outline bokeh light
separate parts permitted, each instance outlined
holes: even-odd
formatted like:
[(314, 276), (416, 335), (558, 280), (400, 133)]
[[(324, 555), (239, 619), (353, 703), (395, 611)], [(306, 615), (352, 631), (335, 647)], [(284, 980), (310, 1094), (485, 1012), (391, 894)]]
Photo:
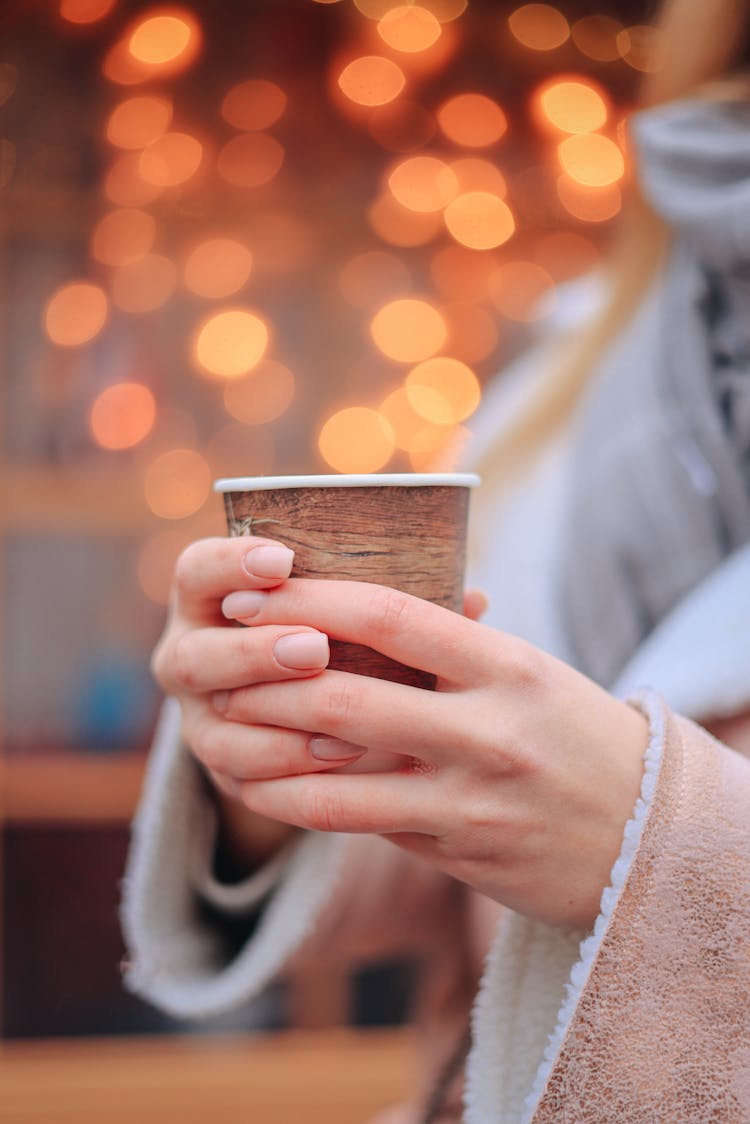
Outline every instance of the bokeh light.
[(507, 183), (505, 177), (499, 168), (490, 160), (479, 157), (461, 157), (451, 162), (450, 167), (457, 179), (460, 193), (465, 193), (471, 191), (485, 191), (504, 198), (507, 193)]
[(167, 132), (143, 150), (139, 159), (139, 170), (142, 177), (148, 182), (161, 187), (169, 187), (181, 185), (189, 180), (196, 174), (203, 160), (203, 147), (196, 137), (183, 132)]
[(382, 240), (392, 245), (402, 247), (411, 247), (423, 245), (437, 236), (443, 229), (442, 215), (438, 212), (416, 212), (404, 207), (395, 199), (390, 191), (386, 191), (377, 198), (367, 212), (368, 221), (375, 232)]
[(385, 251), (366, 251), (350, 259), (341, 270), (339, 277), (339, 289), (347, 301), (356, 308), (369, 309), (381, 302), (402, 295), (410, 290), (412, 283), (411, 273), (404, 262), (393, 254)]
[(558, 196), (562, 205), (568, 213), (578, 220), (589, 223), (599, 223), (611, 220), (622, 210), (622, 193), (617, 183), (593, 187), (578, 182), (563, 172), (557, 179), (556, 187)]
[(209, 495), (211, 484), (211, 470), (207, 461), (197, 450), (186, 448), (176, 448), (159, 455), (147, 465), (144, 480), (144, 493), (147, 505), (154, 514), (163, 519), (183, 519), (197, 512)]
[(84, 281), (75, 281), (62, 286), (52, 296), (46, 306), (44, 314), (45, 329), (50, 340), (57, 345), (70, 347), (82, 345), (96, 337), (105, 325), (108, 314), (108, 302), (104, 291), (97, 285)]
[(318, 441), (318, 448), (325, 462), (338, 473), (366, 473), (377, 472), (387, 464), (395, 449), (395, 438), (392, 427), (379, 411), (366, 407), (349, 407), (337, 411), (323, 424)]
[(270, 182), (280, 170), (285, 157), (285, 151), (281, 143), (272, 136), (260, 132), (240, 133), (231, 139), (221, 148), (217, 160), (217, 170), (224, 179), (236, 186), (247, 188), (255, 188)]
[(594, 132), (606, 124), (609, 114), (608, 99), (603, 90), (589, 80), (577, 76), (551, 79), (545, 82), (535, 91), (533, 103), (537, 120), (543, 125), (570, 134)]
[(295, 392), (295, 377), (288, 367), (274, 360), (264, 359), (255, 368), (249, 377), (232, 380), (226, 384), (223, 397), (225, 409), (234, 419), (249, 425), (264, 425), (282, 416), (292, 403)]
[(246, 374), (264, 357), (269, 341), (269, 332), (266, 323), (256, 314), (245, 309), (233, 308), (213, 314), (201, 323), (196, 334), (192, 353), (199, 370), (211, 377), (226, 378), (235, 378)]
[(429, 422), (439, 425), (453, 425), (466, 419), (476, 410), (481, 398), (481, 386), (475, 373), (468, 365), (454, 358), (441, 356), (432, 358), (420, 363), (410, 371), (405, 381), (405, 388), (414, 410)]
[(423, 0), (423, 5), (443, 24), (451, 22), (456, 19), (466, 11), (468, 4), (468, 0)]
[(598, 134), (578, 134), (566, 138), (558, 145), (558, 158), (563, 169), (573, 180), (590, 187), (604, 187), (617, 182), (624, 175), (625, 165), (623, 154), (617, 144), (608, 137)]
[(562, 46), (570, 37), (570, 27), (566, 18), (556, 7), (542, 3), (529, 3), (517, 8), (508, 18), (508, 25), (513, 36), (525, 47), (540, 51), (550, 51)]
[(500, 246), (511, 238), (515, 230), (515, 220), (509, 207), (500, 197), (490, 192), (482, 191), (471, 191), (459, 195), (445, 208), (444, 218), (447, 229), (456, 241), (467, 247), (478, 250), (486, 250)]
[(505, 262), (497, 268), (490, 279), (489, 286), (490, 297), (498, 311), (509, 320), (520, 322), (532, 322), (550, 310), (554, 292), (554, 281), (546, 269), (532, 261), (518, 260)]
[(153, 215), (138, 209), (124, 208), (110, 212), (101, 218), (93, 229), (90, 246), (92, 256), (98, 261), (111, 266), (122, 266), (142, 258), (152, 247), (156, 237), (157, 227)]
[(123, 311), (134, 314), (146, 314), (163, 306), (175, 291), (177, 280), (177, 269), (173, 262), (164, 255), (150, 253), (137, 260), (115, 270), (112, 280), (111, 290), (113, 303)]
[(60, 0), (59, 12), (61, 17), (71, 23), (84, 25), (96, 22), (108, 15), (115, 5), (116, 0)]
[(463, 452), (471, 437), (470, 430), (464, 426), (441, 426), (424, 423), (414, 435), (409, 446), (409, 458), (412, 469), (417, 472), (434, 471), (453, 472), (462, 464)]
[(450, 98), (441, 105), (437, 113), (437, 119), (442, 132), (453, 142), (464, 147), (481, 148), (496, 144), (503, 136), (507, 130), (507, 118), (500, 106), (488, 96), (478, 93), (467, 92)]
[(391, 427), (393, 431), (396, 447), (404, 451), (409, 451), (415, 437), (425, 426), (425, 418), (416, 412), (411, 402), (405, 386), (399, 386), (382, 401), (378, 407), (378, 411)]
[(162, 96), (150, 95), (136, 95), (125, 100), (118, 104), (108, 118), (106, 129), (107, 139), (115, 146), (126, 149), (142, 149), (164, 134), (171, 123), (173, 112), (172, 100)]
[(201, 38), (199, 24), (194, 14), (187, 9), (174, 7), (156, 8), (146, 13), (135, 23), (126, 39), (128, 52), (137, 63), (149, 69), (163, 73), (172, 73), (184, 69), (193, 62), (199, 51)]
[(534, 260), (545, 269), (556, 282), (563, 282), (593, 269), (599, 263), (600, 251), (592, 240), (581, 234), (573, 231), (554, 231), (540, 237), (534, 248)]
[(612, 62), (620, 58), (620, 50), (617, 44), (617, 36), (624, 27), (618, 20), (606, 15), (593, 14), (581, 18), (574, 23), (571, 30), (573, 40), (577, 48), (587, 57), (598, 62)]
[(433, 13), (426, 8), (417, 4), (404, 4), (389, 9), (379, 21), (377, 29), (380, 36), (391, 48), (404, 53), (414, 53), (424, 51), (433, 45), (440, 37), (442, 30), (440, 22)]
[(245, 285), (251, 273), (253, 260), (251, 252), (244, 244), (236, 239), (225, 237), (217, 237), (203, 241), (190, 252), (185, 263), (183, 276), (186, 287), (195, 294), (208, 299), (224, 298), (234, 294)]
[(637, 71), (651, 73), (658, 71), (661, 65), (661, 59), (659, 33), (657, 28), (651, 25), (642, 24), (627, 27), (618, 33), (616, 43), (620, 56), (627, 64)]
[(422, 213), (442, 210), (458, 192), (459, 186), (457, 177), (453, 171), (444, 161), (432, 156), (422, 155), (407, 158), (396, 165), (388, 178), (388, 185), (395, 199), (403, 206), (410, 210)]
[(441, 349), (447, 337), (447, 327), (441, 314), (433, 305), (423, 299), (405, 298), (389, 302), (377, 312), (370, 325), (371, 336), (381, 352), (390, 358), (399, 362), (412, 363), (428, 358)]
[(110, 450), (122, 450), (130, 448), (141, 442), (152, 430), (156, 417), (156, 402), (150, 389), (140, 382), (122, 382), (110, 386), (101, 391), (92, 404), (89, 413), (89, 428), (96, 443), (103, 448)]
[(391, 60), (381, 56), (368, 55), (357, 58), (344, 67), (338, 78), (338, 86), (346, 97), (355, 104), (365, 106), (377, 106), (389, 103), (400, 94), (405, 85), (405, 76), (399, 66)]
[(221, 115), (231, 126), (244, 131), (255, 131), (267, 129), (278, 121), (284, 113), (287, 103), (287, 97), (283, 90), (274, 82), (264, 79), (249, 79), (233, 86), (225, 95), (221, 104)]
[(140, 151), (124, 153), (115, 160), (106, 174), (103, 185), (104, 196), (112, 203), (121, 207), (142, 207), (151, 203), (162, 193), (163, 187), (144, 180), (140, 170)]

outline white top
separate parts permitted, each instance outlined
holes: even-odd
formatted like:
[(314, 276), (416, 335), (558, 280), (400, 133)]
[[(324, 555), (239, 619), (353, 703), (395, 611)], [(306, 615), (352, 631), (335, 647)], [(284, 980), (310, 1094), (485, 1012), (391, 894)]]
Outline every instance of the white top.
[(480, 483), (480, 477), (474, 474), (460, 473), (396, 473), (392, 474), (344, 474), (223, 478), (215, 481), (213, 487), (216, 492), (228, 492), (299, 488), (399, 486), (407, 487), (422, 486), (475, 487)]

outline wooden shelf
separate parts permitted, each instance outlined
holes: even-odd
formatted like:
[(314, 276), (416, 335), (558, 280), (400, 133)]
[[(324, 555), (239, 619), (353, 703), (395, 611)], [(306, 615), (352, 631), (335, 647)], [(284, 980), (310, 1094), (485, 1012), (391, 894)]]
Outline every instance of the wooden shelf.
[(405, 1029), (368, 1031), (341, 1030), (234, 1036), (9, 1042), (0, 1048), (0, 1121), (30, 1124), (102, 1124), (203, 1124), (207, 1119), (221, 1121), (253, 1120), (263, 1124), (361, 1124), (375, 1112), (409, 1095), (415, 1058), (413, 1037)]
[(0, 822), (15, 823), (76, 824), (80, 826), (103, 824), (127, 824), (131, 819), (139, 797), (145, 765), (145, 754), (133, 751), (104, 754), (48, 751), (7, 756), (0, 761)]

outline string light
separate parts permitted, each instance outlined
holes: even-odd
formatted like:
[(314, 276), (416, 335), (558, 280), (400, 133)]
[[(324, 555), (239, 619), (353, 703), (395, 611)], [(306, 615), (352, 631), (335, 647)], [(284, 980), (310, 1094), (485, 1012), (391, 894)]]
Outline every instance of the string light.
[(505, 113), (495, 101), (487, 96), (479, 93), (468, 92), (452, 97), (443, 103), (437, 113), (438, 123), (444, 134), (455, 143), (466, 147), (477, 148), (487, 147), (496, 144), (503, 136), (507, 130), (507, 119)]
[(457, 242), (472, 249), (481, 250), (496, 248), (509, 240), (515, 231), (515, 220), (509, 207), (500, 197), (490, 192), (482, 191), (471, 191), (459, 195), (445, 208), (444, 218), (447, 229)]
[(370, 325), (371, 335), (376, 345), (383, 354), (396, 361), (410, 363), (425, 359), (435, 354), (444, 345), (447, 335), (446, 324), (439, 311), (427, 301), (414, 298), (406, 298), (388, 302), (377, 312)]
[(437, 42), (441, 35), (442, 30), (440, 22), (433, 13), (423, 6), (415, 4), (393, 7), (384, 14), (378, 23), (377, 29), (380, 36), (392, 49), (409, 54), (424, 51)]
[(156, 404), (151, 390), (139, 382), (123, 382), (107, 387), (93, 401), (89, 414), (89, 426), (93, 437), (97, 444), (108, 450), (123, 450), (135, 446), (145, 438), (153, 427), (156, 416)]
[(364, 56), (351, 61), (339, 74), (338, 85), (342, 92), (351, 102), (368, 107), (384, 105), (394, 100), (402, 92), (406, 81), (403, 72), (395, 62), (382, 56)]
[(324, 424), (319, 435), (318, 446), (321, 455), (326, 463), (337, 472), (356, 473), (369, 473), (378, 471), (386, 465), (395, 451), (395, 436), (389, 422), (378, 411), (365, 407), (348, 407), (335, 412)]
[(246, 374), (262, 359), (267, 349), (269, 338), (268, 327), (262, 318), (249, 310), (234, 308), (215, 313), (202, 322), (196, 334), (192, 353), (199, 370), (211, 377), (226, 378), (235, 378)]
[(559, 10), (550, 5), (542, 3), (530, 3), (517, 8), (508, 18), (508, 25), (513, 36), (525, 47), (539, 51), (550, 51), (562, 46), (570, 37), (570, 27), (566, 18)]
[(59, 346), (73, 347), (88, 343), (100, 333), (106, 322), (108, 314), (108, 306), (107, 297), (101, 287), (87, 281), (73, 281), (59, 288), (48, 301), (44, 314), (44, 326), (50, 340)]

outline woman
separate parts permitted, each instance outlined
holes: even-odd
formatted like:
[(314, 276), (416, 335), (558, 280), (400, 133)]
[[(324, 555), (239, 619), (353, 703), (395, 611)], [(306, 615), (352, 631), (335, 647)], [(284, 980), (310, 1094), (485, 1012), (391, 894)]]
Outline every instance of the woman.
[[(723, 0), (674, 0), (663, 13), (663, 37), (680, 48), (646, 90), (634, 128), (641, 183), (654, 213), (636, 200), (611, 264), (607, 301), (589, 328), (551, 341), (525, 363), (526, 373), (489, 394), (477, 429), (475, 459), (485, 481), (476, 517), (477, 581), (493, 595), (486, 625), (481, 595), (468, 596), (465, 618), (379, 587), (289, 580), (291, 553), (262, 540), (212, 540), (191, 546), (178, 563), (171, 617), (153, 661), (158, 679), (176, 701), (167, 708), (135, 834), (124, 907), (133, 988), (179, 1014), (210, 1013), (243, 1001), (289, 965), (416, 952), (427, 964), (416, 1020), (425, 1028), (428, 1090), (398, 1120), (491, 1122), (744, 1120), (750, 1118), (750, 763), (735, 750), (750, 752), (750, 282), (750, 109), (742, 80), (705, 84), (744, 65), (747, 5)], [(437, 694), (325, 669), (328, 635), (369, 645), (439, 676)], [(483, 977), (473, 1006), (463, 1102), (447, 1078), (464, 1062), (460, 1042), (484, 959)], [(357, 773), (359, 759), (384, 748), (403, 755), (403, 767), (386, 773)]]

